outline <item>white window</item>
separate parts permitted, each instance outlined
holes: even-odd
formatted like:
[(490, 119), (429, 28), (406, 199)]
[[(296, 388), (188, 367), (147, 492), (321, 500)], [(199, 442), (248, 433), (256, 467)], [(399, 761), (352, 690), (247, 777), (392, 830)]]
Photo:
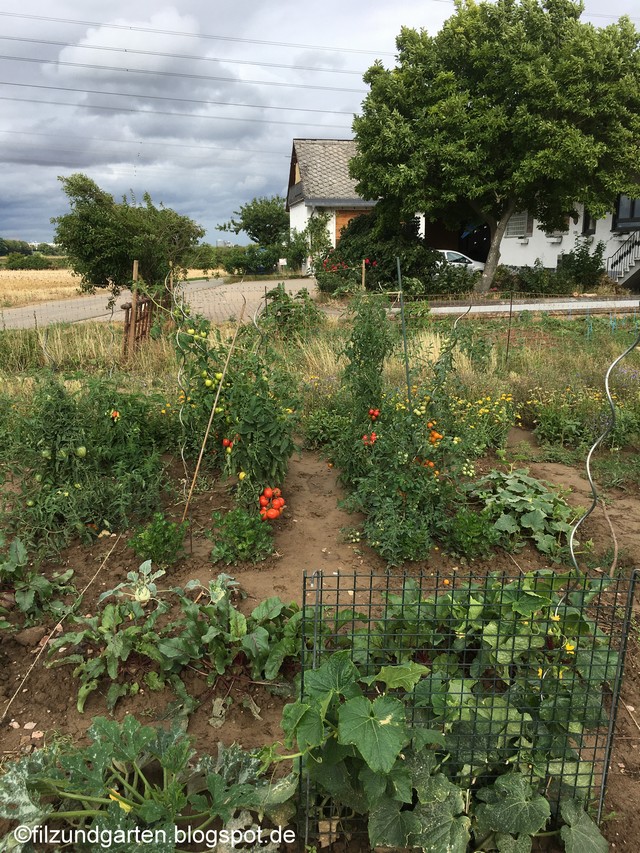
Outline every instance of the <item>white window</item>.
[(527, 211), (521, 211), (519, 212), (515, 212), (509, 219), (505, 233), (505, 237), (515, 237), (513, 238), (528, 236), (532, 236), (532, 221)]

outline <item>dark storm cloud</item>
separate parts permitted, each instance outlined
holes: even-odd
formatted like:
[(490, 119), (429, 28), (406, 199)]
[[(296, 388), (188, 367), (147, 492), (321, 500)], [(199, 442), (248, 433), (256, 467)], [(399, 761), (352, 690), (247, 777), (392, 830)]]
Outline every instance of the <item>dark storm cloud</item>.
[[(181, 0), (179, 6), (146, 0), (83, 3), (79, 0), (61, 0), (53, 7), (42, 0), (7, 0), (0, 14), (0, 235), (43, 242), (52, 238), (50, 219), (68, 210), (57, 176), (82, 171), (117, 199), (131, 192), (139, 199), (148, 191), (154, 200), (193, 218), (207, 229), (207, 241), (221, 238), (216, 228), (252, 197), (285, 193), (293, 137), (350, 137), (353, 113), (358, 111), (366, 89), (360, 75), (377, 57), (392, 66), (395, 52), (395, 38), (403, 25), (436, 31), (453, 11), (453, 4), (405, 0), (392, 4), (385, 0), (326, 0), (322, 5), (284, 0), (277, 4), (238, 1)], [(636, 0), (612, 0), (606, 11), (613, 15), (634, 14)], [(600, 27), (610, 20), (592, 19)]]

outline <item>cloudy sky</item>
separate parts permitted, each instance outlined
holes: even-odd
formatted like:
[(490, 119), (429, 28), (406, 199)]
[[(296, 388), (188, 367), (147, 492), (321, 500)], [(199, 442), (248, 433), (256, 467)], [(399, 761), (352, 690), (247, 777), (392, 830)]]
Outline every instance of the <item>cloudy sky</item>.
[[(212, 243), (235, 237), (216, 230), (239, 206), (257, 196), (285, 195), (293, 137), (351, 138), (351, 122), (366, 93), (361, 74), (378, 58), (391, 67), (394, 61), (395, 38), (403, 25), (436, 32), (455, 9), (451, 0), (277, 0), (183, 0), (173, 3), (162, 0), (56, 0), (4, 0), (0, 20), (0, 237), (49, 242), (54, 234), (50, 219), (69, 210), (57, 176), (83, 172), (114, 196), (151, 194), (152, 199), (191, 217), (208, 230), (205, 240)], [(626, 13), (640, 29), (639, 0), (586, 0), (584, 19), (602, 27)]]

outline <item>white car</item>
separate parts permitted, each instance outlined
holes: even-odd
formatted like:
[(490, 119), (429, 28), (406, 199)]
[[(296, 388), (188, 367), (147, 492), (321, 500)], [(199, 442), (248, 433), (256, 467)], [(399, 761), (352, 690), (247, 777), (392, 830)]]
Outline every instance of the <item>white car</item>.
[(467, 256), (457, 251), (448, 249), (436, 249), (436, 251), (442, 254), (447, 263), (465, 266), (470, 271), (483, 271), (485, 267), (485, 264), (481, 262), (473, 260)]

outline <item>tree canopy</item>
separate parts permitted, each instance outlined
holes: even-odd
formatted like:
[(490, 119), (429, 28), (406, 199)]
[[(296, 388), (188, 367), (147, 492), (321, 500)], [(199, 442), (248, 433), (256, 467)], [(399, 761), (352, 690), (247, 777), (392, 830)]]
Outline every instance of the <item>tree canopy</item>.
[(81, 285), (84, 290), (92, 290), (96, 287), (109, 287), (114, 294), (132, 281), (133, 260), (139, 260), (139, 277), (150, 287), (157, 287), (163, 284), (171, 269), (179, 269), (205, 231), (191, 219), (169, 208), (155, 206), (146, 192), (141, 206), (125, 198), (119, 203), (84, 174), (76, 173), (68, 177), (59, 177), (71, 207), (71, 212), (51, 220), (56, 227), (55, 241), (66, 253), (74, 271), (81, 276)]
[(238, 219), (232, 219), (228, 222), (218, 227), (218, 230), (232, 232), (236, 234), (244, 231), (253, 242), (265, 247), (280, 244), (289, 237), (289, 216), (285, 208), (285, 200), (278, 195), (271, 197), (257, 197), (240, 207), (233, 215)]
[(499, 247), (511, 214), (525, 209), (550, 230), (566, 227), (566, 215), (575, 215), (575, 203), (584, 203), (594, 217), (613, 210), (618, 193), (640, 196), (640, 37), (627, 17), (601, 30), (579, 20), (584, 6), (575, 0), (500, 0), (477, 3), (472, 0), (455, 0), (456, 11), (435, 37), (404, 27), (397, 39), (398, 57), (396, 67), (388, 71), (377, 61), (363, 77), (371, 88), (353, 125), (359, 150), (349, 167), (362, 197), (397, 199), (406, 217), (422, 211), (429, 220), (441, 219), (453, 228), (480, 219), (490, 226), (491, 242), (483, 283), (488, 287), (499, 260)]

